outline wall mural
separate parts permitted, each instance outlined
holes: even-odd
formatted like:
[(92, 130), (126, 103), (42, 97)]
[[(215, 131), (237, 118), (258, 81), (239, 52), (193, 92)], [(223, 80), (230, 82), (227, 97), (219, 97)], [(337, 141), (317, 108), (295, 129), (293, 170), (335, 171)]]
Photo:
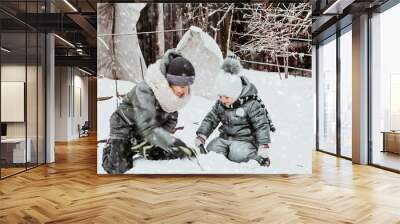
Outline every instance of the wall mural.
[(182, 3), (176, 4), (156, 3), (152, 4), (138, 3), (98, 3), (98, 10), (98, 154), (98, 174), (242, 174), (311, 173), (312, 150), (315, 144), (314, 131), (314, 86), (311, 74), (311, 8), (310, 4), (256, 3)]

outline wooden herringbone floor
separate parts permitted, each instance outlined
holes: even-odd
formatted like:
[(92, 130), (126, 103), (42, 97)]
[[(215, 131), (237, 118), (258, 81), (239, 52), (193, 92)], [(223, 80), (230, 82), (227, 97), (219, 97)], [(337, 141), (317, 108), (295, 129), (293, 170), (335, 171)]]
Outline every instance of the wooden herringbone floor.
[(375, 223), (400, 223), (400, 175), (371, 167), (354, 165), (349, 161), (316, 152), (313, 157), (313, 175), (237, 176), (100, 176), (96, 175), (96, 147), (94, 138), (87, 138), (81, 141), (57, 145), (57, 163), (40, 167), (7, 179), (0, 181), (0, 223), (173, 223)]

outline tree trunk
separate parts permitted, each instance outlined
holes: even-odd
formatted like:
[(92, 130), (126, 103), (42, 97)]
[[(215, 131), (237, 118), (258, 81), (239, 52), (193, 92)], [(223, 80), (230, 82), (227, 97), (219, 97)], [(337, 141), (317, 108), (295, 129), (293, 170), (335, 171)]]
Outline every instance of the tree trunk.
[(230, 31), (232, 15), (233, 15), (231, 10), (227, 13), (229, 14), (225, 17), (220, 29), (220, 33), (221, 41), (220, 40), (221, 50), (222, 52), (224, 57), (226, 57), (227, 56), (229, 39), (230, 37)]
[[(164, 14), (163, 3), (157, 3), (157, 7), (158, 15), (156, 12), (158, 19), (157, 17), (157, 22), (156, 31), (164, 31)], [(165, 51), (165, 39), (164, 32), (158, 32), (157, 34), (156, 32), (157, 38), (157, 43), (158, 47), (157, 56), (159, 58), (163, 56)]]

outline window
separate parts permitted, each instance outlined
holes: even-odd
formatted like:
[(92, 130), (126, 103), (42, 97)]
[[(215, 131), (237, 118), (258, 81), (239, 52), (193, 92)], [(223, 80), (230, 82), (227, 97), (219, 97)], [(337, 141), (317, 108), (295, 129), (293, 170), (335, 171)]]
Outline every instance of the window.
[(341, 32), (340, 41), (340, 123), (340, 139), (341, 144), (340, 151), (341, 156), (352, 158), (352, 34), (351, 25)]
[(399, 38), (400, 28), (397, 23), (400, 21), (400, 4), (399, 4), (379, 14), (375, 14), (371, 19), (372, 38), (371, 51), (372, 68), (371, 77), (371, 105), (372, 110), (370, 114), (372, 123), (371, 125), (372, 155), (372, 164), (396, 170), (400, 170), (400, 83), (400, 65), (398, 57), (400, 50)]
[(323, 43), (319, 45), (318, 52), (318, 112), (319, 116), (318, 143), (319, 150), (320, 150), (332, 153), (336, 153), (336, 83), (336, 36), (333, 36)]
[(43, 9), (44, 1), (38, 1), (30, 2), (22, 1), (18, 2), (8, 1), (6, 2), (0, 1), (0, 7), (16, 10), (16, 12), (8, 14), (1, 12), (0, 16), (3, 21), (0, 25), (0, 44), (1, 48), (0, 67), (0, 88), (1, 92), (0, 103), (2, 134), (2, 138), (0, 146), (0, 178), (4, 178), (11, 175), (18, 173), (45, 163), (45, 61), (46, 57), (45, 46), (45, 34), (11, 16), (14, 14), (21, 16), (28, 15), (25, 13), (40, 13)]

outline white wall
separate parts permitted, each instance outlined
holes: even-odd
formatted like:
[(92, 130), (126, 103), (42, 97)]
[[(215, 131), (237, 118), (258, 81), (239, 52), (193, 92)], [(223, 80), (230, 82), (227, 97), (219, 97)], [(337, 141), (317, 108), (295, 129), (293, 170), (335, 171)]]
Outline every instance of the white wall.
[[(82, 75), (85, 75), (75, 68), (69, 67), (56, 67), (55, 100), (55, 141), (70, 141), (79, 138), (78, 125), (83, 125), (84, 122), (88, 120), (88, 78)], [(80, 105), (82, 110), (80, 113)]]
[[(44, 126), (45, 126), (44, 103), (45, 98), (44, 93), (45, 93), (44, 86), (44, 75), (41, 66), (36, 66), (21, 64), (3, 64), (1, 67), (1, 82), (24, 82), (26, 86), (26, 107), (24, 101), (22, 107), (18, 109), (9, 107), (2, 107), (1, 109), (3, 113), (13, 113), (13, 110), (23, 110), (19, 113), (25, 114), (26, 111), (26, 121), (24, 117), (21, 122), (7, 122), (7, 137), (12, 138), (24, 138), (25, 134), (29, 140), (32, 153), (32, 161), (35, 162), (38, 157), (40, 163), (44, 163), (45, 138), (44, 140), (45, 133)], [(24, 94), (24, 90), (20, 90), (19, 94)], [(3, 92), (5, 89), (1, 89), (3, 94), (8, 94)], [(2, 94), (2, 98), (8, 96)]]
[(74, 100), (74, 104), (70, 103), (74, 106), (71, 111), (72, 111), (71, 128), (72, 126), (71, 132), (72, 138), (78, 138), (79, 136), (78, 128), (77, 127), (78, 125), (82, 126), (86, 120), (87, 122), (88, 120), (88, 78), (80, 75), (83, 74), (79, 72), (78, 75), (76, 74), (77, 70), (75, 70), (74, 81), (74, 93), (73, 91), (74, 96), (72, 96)]
[(68, 102), (69, 98), (68, 94), (69, 90), (68, 91), (69, 82), (68, 67), (56, 67), (55, 70), (55, 141), (66, 141), (68, 138), (68, 118), (69, 114), (68, 109)]
[[(28, 138), (32, 133), (36, 138), (37, 122), (37, 116), (36, 112), (37, 106), (41, 107), (43, 105), (37, 105), (37, 98), (36, 85), (37, 80), (34, 79), (30, 76), (33, 75), (36, 77), (36, 67), (27, 65), (29, 66), (14, 64), (7, 64), (1, 66), (1, 81), (8, 82), (22, 82), (27, 83), (28, 87), (27, 88), (27, 121), (23, 122), (8, 122), (7, 133), (8, 137), (25, 137), (25, 126), (28, 125)], [(28, 72), (28, 84), (25, 80), (26, 76), (26, 72)], [(9, 110), (9, 108), (1, 108), (1, 110)], [(21, 109), (24, 110), (24, 108)]]
[[(1, 68), (1, 81), (11, 81), (26, 82), (25, 77), (26, 73), (26, 69), (25, 65), (11, 64), (7, 64), (9, 65), (2, 65)], [(25, 122), (10, 122), (12, 123), (7, 123), (7, 133), (8, 137), (25, 137)], [(7, 110), (7, 108), (1, 108), (1, 110)]]

